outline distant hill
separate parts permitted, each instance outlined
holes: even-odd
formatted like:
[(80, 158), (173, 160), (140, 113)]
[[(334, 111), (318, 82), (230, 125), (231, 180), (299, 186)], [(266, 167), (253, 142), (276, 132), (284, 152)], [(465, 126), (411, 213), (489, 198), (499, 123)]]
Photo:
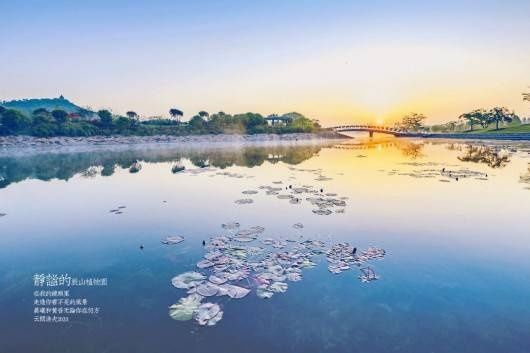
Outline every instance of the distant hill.
[(16, 100), (0, 102), (0, 105), (6, 108), (11, 109), (15, 109), (29, 115), (36, 109), (40, 108), (44, 108), (50, 111), (57, 109), (61, 109), (66, 111), (69, 113), (78, 113), (87, 110), (78, 106), (61, 96), (58, 98), (44, 98), (28, 99)]

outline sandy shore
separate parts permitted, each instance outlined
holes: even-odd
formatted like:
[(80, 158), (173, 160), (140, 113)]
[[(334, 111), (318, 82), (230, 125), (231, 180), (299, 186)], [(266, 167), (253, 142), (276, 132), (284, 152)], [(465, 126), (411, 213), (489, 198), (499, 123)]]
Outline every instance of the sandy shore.
[(29, 136), (0, 136), (0, 154), (25, 154), (55, 152), (77, 152), (108, 149), (115, 150), (133, 148), (172, 146), (181, 146), (227, 145), (242, 146), (247, 145), (292, 144), (322, 143), (326, 141), (344, 139), (348, 137), (332, 132), (322, 132), (320, 133), (307, 133), (285, 134), (227, 135), (229, 134), (208, 135), (172, 136), (165, 135), (151, 136), (103, 136), (81, 137), (61, 137), (41, 138)]

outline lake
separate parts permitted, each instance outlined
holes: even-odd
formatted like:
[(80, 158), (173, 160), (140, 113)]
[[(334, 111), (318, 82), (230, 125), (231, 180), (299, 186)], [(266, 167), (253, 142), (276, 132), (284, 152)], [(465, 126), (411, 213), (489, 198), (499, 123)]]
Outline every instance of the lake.
[[(460, 141), (390, 139), (356, 140), (326, 144), (297, 143), (238, 147), (163, 147), (69, 153), (46, 153), (0, 157), (0, 214), (0, 281), (0, 353), (37, 352), (232, 352), (409, 352), (529, 352), (530, 346), (530, 143), (467, 143)], [(218, 304), (224, 315), (214, 326), (200, 326), (196, 320), (178, 321), (170, 317), (168, 308), (188, 294), (171, 284), (174, 277), (187, 271), (209, 272), (196, 266), (210, 246), (212, 238), (235, 233), (220, 226), (236, 221), (242, 230), (257, 226), (265, 228), (253, 242), (268, 254), (286, 251), (307, 239), (325, 243), (324, 254), (312, 254), (313, 268), (303, 268), (301, 281), (286, 281), (288, 289), (267, 299), (258, 297), (252, 275), (237, 284), (252, 291), (242, 299), (214, 295), (202, 301)], [(347, 242), (360, 252), (372, 246), (385, 251), (385, 257), (361, 264), (374, 270), (379, 279), (363, 283), (357, 265), (338, 274), (330, 273), (325, 253), (332, 245)], [(85, 299), (89, 304), (64, 305), (98, 308), (98, 313), (63, 313), (69, 322), (39, 322), (41, 316), (54, 316), (59, 312), (41, 313), (40, 308), (61, 306), (39, 300), (61, 297), (59, 293), (40, 292), (68, 289), (70, 298)], [(107, 280), (106, 285), (38, 285), (36, 275), (56, 275)], [(166, 245), (160, 241), (175, 234), (185, 237), (180, 244)], [(278, 247), (262, 244), (268, 238), (279, 241)]]

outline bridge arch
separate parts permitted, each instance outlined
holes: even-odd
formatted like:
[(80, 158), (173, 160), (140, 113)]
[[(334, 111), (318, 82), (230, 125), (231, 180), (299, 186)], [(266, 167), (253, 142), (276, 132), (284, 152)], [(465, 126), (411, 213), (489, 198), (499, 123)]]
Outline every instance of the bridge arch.
[(331, 127), (332, 130), (336, 132), (368, 132), (371, 138), (374, 133), (378, 133), (387, 134), (395, 136), (404, 136), (410, 134), (406, 131), (392, 127), (373, 125), (361, 125), (357, 124), (355, 125), (342, 125)]

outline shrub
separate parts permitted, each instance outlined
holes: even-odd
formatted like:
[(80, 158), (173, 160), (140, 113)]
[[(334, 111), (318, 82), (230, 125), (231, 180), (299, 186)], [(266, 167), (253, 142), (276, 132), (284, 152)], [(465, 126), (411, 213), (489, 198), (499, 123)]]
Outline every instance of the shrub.
[(14, 133), (21, 132), (29, 127), (33, 120), (29, 117), (16, 110), (8, 109), (3, 112), (2, 117), (2, 124), (8, 133)]
[(38, 137), (49, 137), (57, 135), (57, 127), (55, 124), (44, 122), (32, 126), (31, 130), (31, 134)]

